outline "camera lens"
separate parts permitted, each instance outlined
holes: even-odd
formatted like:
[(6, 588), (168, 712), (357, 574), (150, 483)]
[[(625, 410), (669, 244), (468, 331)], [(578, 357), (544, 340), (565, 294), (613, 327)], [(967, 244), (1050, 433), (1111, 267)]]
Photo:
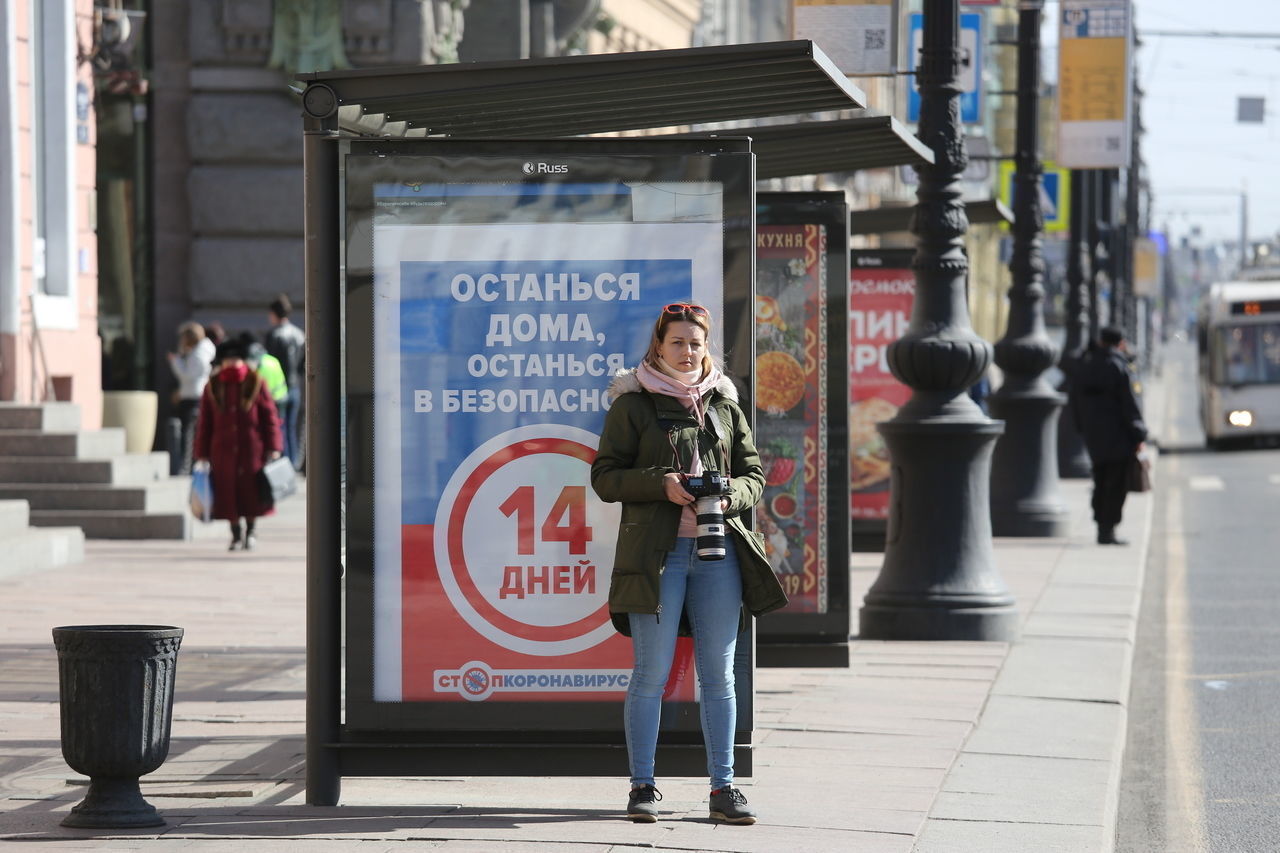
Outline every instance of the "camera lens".
[(695, 505), (697, 525), (697, 555), (702, 561), (724, 560), (726, 552), (725, 521), (721, 507), (719, 495), (709, 495), (698, 498)]

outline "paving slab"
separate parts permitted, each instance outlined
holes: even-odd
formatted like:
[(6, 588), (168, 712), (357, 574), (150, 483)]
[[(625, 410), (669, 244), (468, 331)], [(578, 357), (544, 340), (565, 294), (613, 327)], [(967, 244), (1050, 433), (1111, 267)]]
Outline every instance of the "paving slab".
[[(1126, 641), (1102, 639), (1067, 639), (1027, 637), (1012, 650), (993, 687), (993, 694), (1000, 696), (1023, 696), (1121, 704), (1128, 699), (1132, 645)], [(1053, 672), (1053, 678), (1045, 678), (1045, 671)]]
[(1125, 709), (1117, 704), (1008, 696), (993, 696), (985, 709), (981, 723), (965, 745), (964, 752), (1047, 757), (1102, 761), (1116, 760), (1116, 749), (1123, 744)]
[(948, 820), (1009, 821), (1028, 823), (1076, 824), (1102, 826), (1107, 813), (1106, 791), (1110, 770), (1109, 762), (1087, 760), (967, 753), (962, 755), (950, 772), (932, 810), (933, 818)]
[(1085, 851), (1109, 851), (1113, 846), (1104, 827), (1039, 823), (1015, 823), (1000, 821), (939, 820), (930, 820), (911, 853), (1031, 853), (1081, 853)]

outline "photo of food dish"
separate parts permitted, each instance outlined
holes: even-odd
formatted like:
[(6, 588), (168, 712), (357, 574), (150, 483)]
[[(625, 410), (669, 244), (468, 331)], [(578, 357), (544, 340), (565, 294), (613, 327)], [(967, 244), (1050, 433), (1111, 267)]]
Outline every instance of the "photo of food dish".
[(806, 388), (805, 372), (799, 361), (789, 353), (780, 351), (761, 353), (756, 360), (756, 404), (758, 408), (770, 413), (782, 413), (796, 406), (803, 400)]
[(769, 514), (763, 511), (757, 511), (757, 524), (765, 542), (766, 557), (775, 573), (781, 575), (795, 574), (801, 571), (801, 567), (793, 566), (791, 560), (791, 544), (788, 539), (787, 535)]
[(874, 397), (856, 401), (850, 407), (849, 425), (851, 489), (856, 491), (877, 489), (887, 487), (890, 474), (890, 464), (887, 447), (876, 425), (897, 415), (898, 406), (882, 398)]
[(781, 330), (785, 331), (788, 326), (782, 316), (782, 311), (777, 300), (773, 297), (757, 293), (755, 305), (755, 318), (757, 324), (773, 326)]

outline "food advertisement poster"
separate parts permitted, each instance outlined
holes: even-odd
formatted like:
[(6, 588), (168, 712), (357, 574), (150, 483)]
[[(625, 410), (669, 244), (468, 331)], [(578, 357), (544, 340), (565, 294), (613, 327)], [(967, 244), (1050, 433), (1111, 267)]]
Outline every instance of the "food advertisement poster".
[(789, 596), (789, 604), (782, 612), (825, 613), (828, 607), (827, 548), (827, 343), (826, 228), (820, 224), (764, 225), (757, 227), (756, 346), (756, 439), (766, 478), (763, 500), (756, 506), (756, 529), (764, 535), (767, 557)]
[(851, 513), (853, 521), (886, 521), (889, 513), (890, 462), (887, 448), (876, 425), (893, 417), (911, 395), (911, 390), (892, 375), (887, 362), (887, 346), (904, 334), (909, 323), (915, 294), (915, 277), (910, 265), (913, 252), (909, 250), (856, 250), (851, 253), (849, 316), (850, 411), (849, 418)]
[[(607, 409), (605, 390), (614, 371), (636, 365), (646, 350), (654, 319), (664, 304), (695, 299), (722, 316), (723, 223), (721, 185), (714, 182), (573, 183), (512, 180), (508, 183), (375, 184), (373, 231), (374, 465), (373, 700), (441, 703), (623, 701), (632, 665), (631, 646), (611, 625), (606, 604), (621, 506), (599, 501), (588, 476)], [(692, 701), (696, 690), (686, 649), (674, 667), (667, 698)], [(574, 212), (586, 209), (599, 221), (575, 221)]]

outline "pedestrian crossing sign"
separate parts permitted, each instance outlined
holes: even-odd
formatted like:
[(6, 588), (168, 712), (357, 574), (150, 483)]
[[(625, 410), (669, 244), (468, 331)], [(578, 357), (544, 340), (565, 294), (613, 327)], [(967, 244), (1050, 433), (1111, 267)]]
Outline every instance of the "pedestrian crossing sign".
[[(1069, 188), (1069, 170), (1058, 168), (1052, 163), (1046, 162), (1043, 168), (1040, 196), (1040, 201), (1046, 232), (1062, 232), (1068, 230), (1070, 197)], [(998, 173), (999, 183), (999, 197), (1010, 209), (1014, 209), (1013, 190), (1013, 178), (1016, 168), (1012, 160), (1002, 160), (999, 165)]]

